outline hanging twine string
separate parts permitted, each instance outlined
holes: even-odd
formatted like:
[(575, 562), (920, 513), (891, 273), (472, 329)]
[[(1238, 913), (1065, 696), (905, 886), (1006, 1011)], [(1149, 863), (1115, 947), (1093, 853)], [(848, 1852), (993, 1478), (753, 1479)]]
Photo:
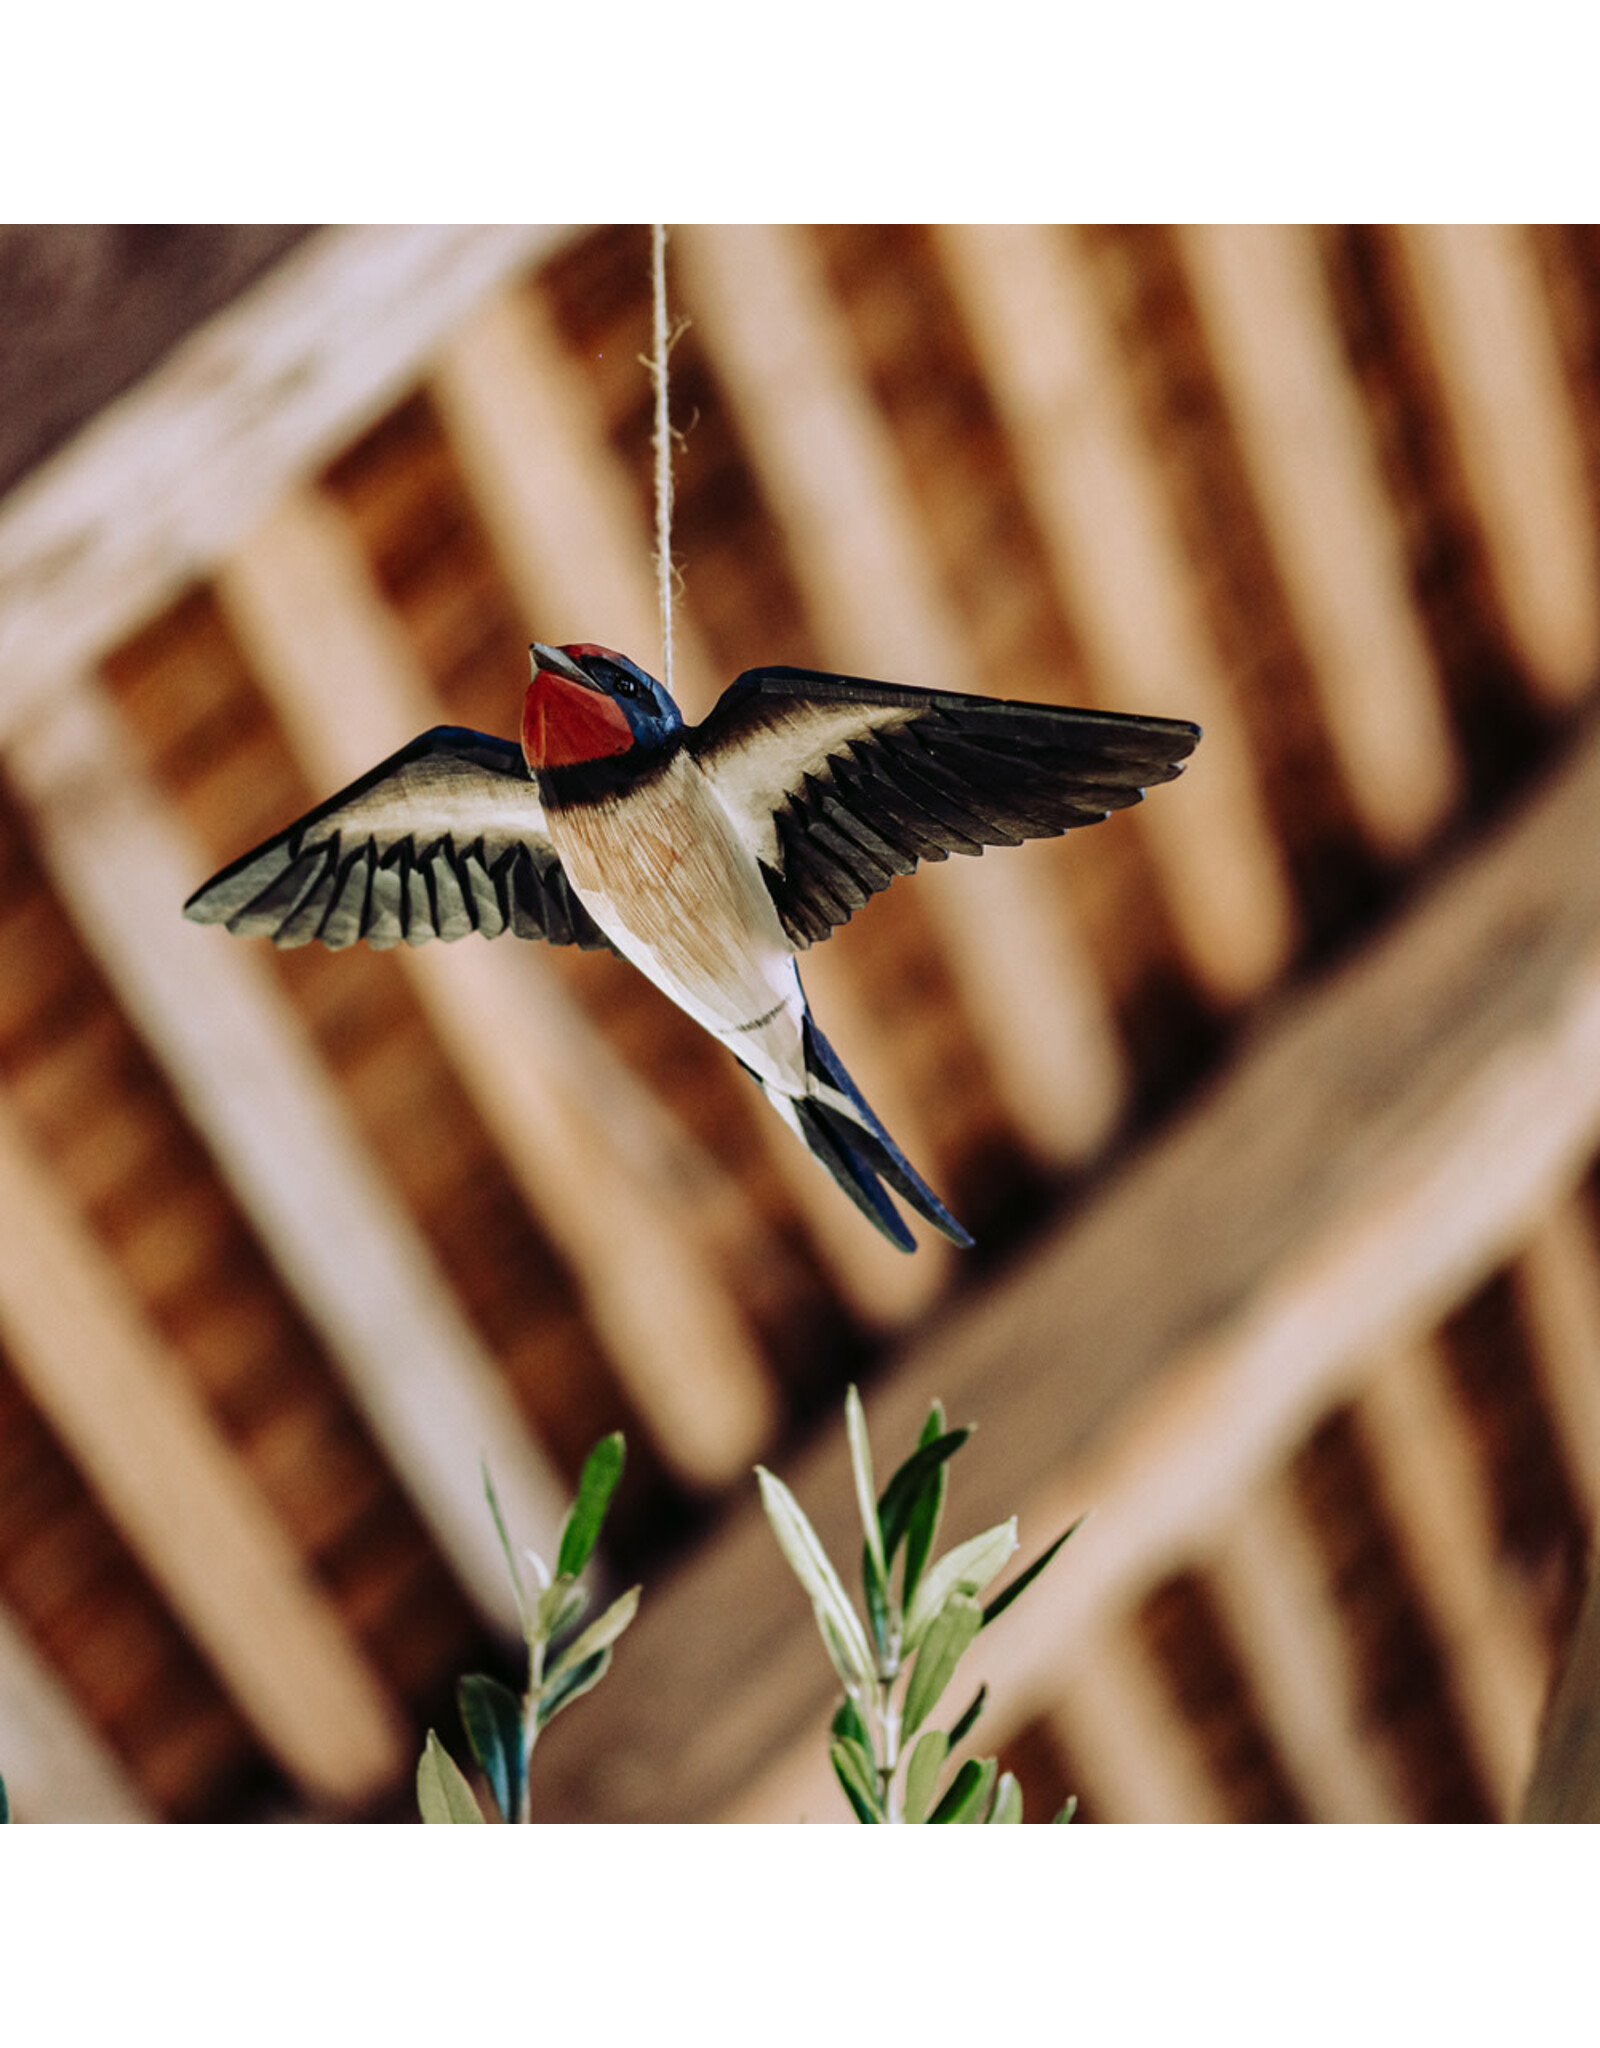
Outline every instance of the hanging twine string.
[(668, 384), (668, 356), (671, 340), (668, 329), (665, 256), (666, 226), (658, 224), (652, 228), (653, 309), (653, 351), (649, 366), (655, 400), (654, 440), (655, 480), (656, 560), (663, 668), (662, 679), (670, 695), (673, 683), (673, 571), (671, 553), (671, 524), (673, 500), (672, 458)]

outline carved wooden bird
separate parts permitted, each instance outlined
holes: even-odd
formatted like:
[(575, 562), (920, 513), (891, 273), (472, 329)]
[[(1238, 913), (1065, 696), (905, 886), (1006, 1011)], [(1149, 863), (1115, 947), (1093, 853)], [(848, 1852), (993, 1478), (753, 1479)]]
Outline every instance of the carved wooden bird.
[(534, 645), (519, 744), (456, 727), (435, 727), (206, 883), (185, 905), (188, 917), (287, 945), (419, 944), (478, 932), (616, 949), (730, 1050), (846, 1194), (896, 1246), (915, 1244), (887, 1189), (959, 1246), (972, 1241), (895, 1145), (812, 1020), (794, 957), (920, 861), (1058, 834), (1140, 800), (1147, 786), (1175, 778), (1201, 734), (1190, 722), (989, 699), (786, 667), (751, 669), (734, 681), (702, 724), (689, 728), (665, 687), (624, 656), (593, 644)]

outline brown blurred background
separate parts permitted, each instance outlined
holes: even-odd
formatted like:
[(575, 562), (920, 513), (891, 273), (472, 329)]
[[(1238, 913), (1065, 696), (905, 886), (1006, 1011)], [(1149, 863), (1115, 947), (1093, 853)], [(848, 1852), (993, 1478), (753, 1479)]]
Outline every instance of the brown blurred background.
[(901, 881), (801, 964), (820, 1021), (889, 1127), (979, 1240), (901, 1257), (872, 1235), (720, 1049), (618, 960), (504, 942), (287, 956), (183, 923), (182, 898), (214, 869), (435, 721), (514, 734), (529, 640), (599, 639), (654, 666), (646, 228), (5, 228), (0, 235), (0, 1762), (20, 1818), (405, 1818), (422, 1729), (462, 1749), (450, 1693), (463, 1669), (516, 1673), (479, 1455), (523, 1539), (547, 1546), (587, 1445), (621, 1426), (630, 1451), (604, 1572), (646, 1594), (609, 1678), (551, 1729), (534, 1768), (545, 1819), (843, 1819), (823, 1750), (831, 1681), (806, 1608), (754, 1507), (753, 1461), (781, 1470), (844, 1560), (855, 1554), (840, 1397), (857, 1381), (886, 1474), (936, 1397), (979, 1432), (952, 1469), (950, 1538), (1019, 1510), (1024, 1557), (1089, 1510), (1067, 1552), (979, 1646), (992, 1695), (976, 1739), (1017, 1772), (1035, 1820), (1077, 1791), (1088, 1819), (1491, 1819), (1520, 1810), (1546, 1697), (1579, 1608), (1600, 1480), (1600, 735), (1600, 239), (1591, 228), (831, 228), (675, 229), (678, 692), (692, 720), (744, 666), (789, 661), (940, 687), (1196, 718), (1207, 736), (1182, 782), (1094, 830)]

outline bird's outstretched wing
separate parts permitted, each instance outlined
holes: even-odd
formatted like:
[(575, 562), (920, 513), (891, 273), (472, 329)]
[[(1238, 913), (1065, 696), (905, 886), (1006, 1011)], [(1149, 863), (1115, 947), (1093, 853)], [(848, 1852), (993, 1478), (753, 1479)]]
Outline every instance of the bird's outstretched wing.
[(1140, 800), (1146, 786), (1174, 778), (1201, 735), (1187, 722), (918, 690), (865, 679), (779, 667), (746, 671), (686, 741), (761, 862), (781, 921), (798, 948), (824, 938), (875, 893), (922, 861), (1059, 834)]
[(609, 943), (573, 893), (547, 833), (538, 793), (517, 745), (465, 729), (441, 727), (428, 731), (275, 837), (228, 866), (188, 899), (185, 915), (291, 947), (317, 940), (336, 949), (364, 939), (375, 948), (506, 932), (594, 949)]

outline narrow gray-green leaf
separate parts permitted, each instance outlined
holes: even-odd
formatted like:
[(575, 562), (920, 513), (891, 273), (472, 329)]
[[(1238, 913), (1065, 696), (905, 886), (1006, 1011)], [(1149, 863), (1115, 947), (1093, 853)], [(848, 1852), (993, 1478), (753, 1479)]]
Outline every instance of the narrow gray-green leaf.
[(1023, 1819), (1023, 1802), (1020, 1786), (1012, 1773), (1001, 1773), (996, 1790), (993, 1805), (987, 1817), (988, 1824), (1020, 1824)]
[(615, 1601), (546, 1667), (549, 1676), (581, 1663), (615, 1642), (634, 1617), (638, 1607), (642, 1588), (635, 1586)]
[(1080, 1516), (1021, 1573), (985, 1607), (983, 1619), (985, 1627), (1007, 1609), (1016, 1599), (1042, 1572), (1066, 1542), (1082, 1524), (1084, 1517)]
[(850, 1767), (858, 1786), (864, 1789), (869, 1802), (880, 1819), (884, 1818), (882, 1792), (876, 1757), (870, 1745), (836, 1734), (832, 1737), (830, 1746), (833, 1751), (847, 1752), (853, 1761)]
[(878, 1802), (878, 1789), (875, 1771), (868, 1767), (856, 1745), (834, 1739), (830, 1744), (830, 1760), (836, 1776), (858, 1820), (865, 1824), (879, 1824), (883, 1818)]
[(882, 1819), (881, 1796), (875, 1753), (863, 1719), (854, 1701), (847, 1697), (835, 1712), (831, 1724), (830, 1761), (859, 1821), (875, 1823)]
[[(945, 1501), (949, 1473), (948, 1462), (941, 1462), (936, 1471), (918, 1490), (905, 1516), (905, 1553), (901, 1591), (902, 1611), (911, 1600), (933, 1546)], [(919, 1442), (919, 1449), (935, 1443), (945, 1431), (942, 1405), (936, 1400), (932, 1405)]]
[(863, 1688), (872, 1682), (873, 1662), (863, 1626), (846, 1597), (835, 1570), (805, 1514), (786, 1485), (760, 1465), (756, 1469), (764, 1508), (782, 1551), (811, 1600), (826, 1644), (848, 1690)]
[(864, 1722), (858, 1708), (853, 1700), (846, 1698), (835, 1712), (831, 1724), (831, 1735), (841, 1740), (855, 1742), (870, 1756), (872, 1752), (872, 1744)]
[(914, 1734), (942, 1695), (960, 1661), (981, 1627), (981, 1613), (974, 1598), (958, 1589), (951, 1593), (929, 1627), (916, 1653), (916, 1661), (905, 1695), (902, 1728), (904, 1738)]
[(1012, 1519), (961, 1543), (932, 1564), (923, 1575), (905, 1618), (905, 1642), (908, 1649), (915, 1648), (926, 1628), (943, 1605), (951, 1590), (964, 1585), (977, 1594), (1004, 1566), (1017, 1548), (1016, 1517)]
[(536, 1709), (536, 1726), (542, 1729), (555, 1715), (598, 1683), (609, 1667), (612, 1656), (611, 1647), (604, 1647), (581, 1663), (567, 1666), (541, 1688)]
[(590, 1603), (586, 1588), (558, 1579), (542, 1593), (535, 1607), (535, 1628), (541, 1639), (549, 1644), (575, 1625)]
[(880, 1584), (888, 1580), (882, 1534), (876, 1505), (871, 1455), (863, 1407), (856, 1387), (852, 1384), (847, 1391), (845, 1405), (846, 1426), (859, 1513), (868, 1553), (875, 1567)]
[(962, 1742), (975, 1725), (983, 1709), (987, 1694), (987, 1686), (985, 1682), (979, 1688), (972, 1701), (949, 1733), (949, 1745), (952, 1750)]
[(878, 1516), (882, 1529), (886, 1557), (892, 1562), (896, 1549), (905, 1536), (912, 1513), (930, 1488), (942, 1492), (942, 1467), (969, 1438), (972, 1430), (964, 1427), (942, 1434), (918, 1446), (891, 1478), (878, 1503)]
[(869, 1629), (880, 1670), (889, 1670), (894, 1626), (890, 1610), (888, 1588), (870, 1548), (864, 1542), (862, 1550), (862, 1578)]
[(836, 1776), (856, 1821), (862, 1824), (879, 1824), (877, 1817), (864, 1802), (852, 1783), (840, 1770), (838, 1764), (834, 1761), (833, 1766)]
[(814, 1606), (813, 1612), (830, 1659), (847, 1695), (856, 1698), (865, 1697), (870, 1681), (862, 1677), (858, 1667), (857, 1653), (845, 1643), (829, 1612)]
[(904, 1820), (908, 1823), (923, 1823), (931, 1807), (939, 1774), (947, 1758), (950, 1745), (944, 1732), (930, 1729), (921, 1735), (912, 1750), (906, 1769), (904, 1800)]
[(416, 1786), (419, 1809), (423, 1822), (433, 1824), (483, 1824), (483, 1814), (466, 1778), (440, 1742), (435, 1732), (430, 1728), (417, 1772)]
[(588, 1456), (580, 1477), (577, 1495), (563, 1527), (557, 1566), (557, 1577), (574, 1578), (583, 1570), (593, 1551), (623, 1469), (625, 1449), (622, 1433), (615, 1432), (599, 1441)]
[(461, 1678), (457, 1690), (458, 1709), (473, 1753), (481, 1767), (501, 1816), (509, 1823), (518, 1819), (525, 1780), (522, 1702), (508, 1687), (488, 1675), (472, 1674)]
[(930, 1817), (930, 1824), (968, 1823), (976, 1819), (976, 1810), (986, 1801), (997, 1767), (996, 1759), (970, 1759), (963, 1763), (945, 1794), (935, 1807)]
[(530, 1609), (516, 1557), (493, 1486), (486, 1457), (481, 1466), (486, 1497), (507, 1565), (524, 1638), (531, 1640), (531, 1620)]
[(1078, 1805), (1077, 1795), (1071, 1795), (1055, 1818), (1053, 1824), (1068, 1824), (1072, 1822), (1075, 1816)]
[(987, 1818), (998, 1770), (998, 1761), (994, 1757), (979, 1761), (979, 1774), (975, 1791), (962, 1802), (948, 1817), (948, 1824), (982, 1824)]

